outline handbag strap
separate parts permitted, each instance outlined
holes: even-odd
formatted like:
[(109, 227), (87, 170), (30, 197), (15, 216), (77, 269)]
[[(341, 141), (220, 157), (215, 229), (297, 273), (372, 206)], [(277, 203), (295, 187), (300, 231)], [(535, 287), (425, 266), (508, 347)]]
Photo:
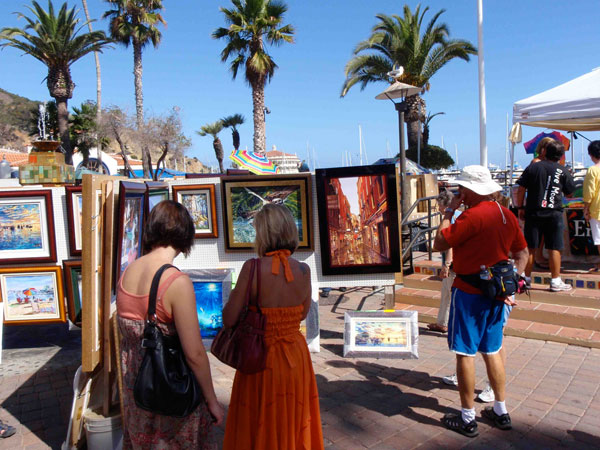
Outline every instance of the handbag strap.
[[(261, 263), (259, 258), (252, 259), (252, 267), (249, 280), (246, 296), (246, 303), (245, 301), (246, 306), (252, 305), (256, 306), (258, 312), (261, 313), (261, 310), (259, 302), (260, 294), (260, 271), (261, 271), (260, 267)], [(251, 302), (251, 291), (252, 283), (255, 271), (255, 267), (257, 274), (257, 293), (256, 302)]]
[(149, 296), (147, 316), (147, 321), (154, 323), (156, 322), (156, 300), (160, 279), (162, 275), (165, 270), (172, 267), (178, 270), (176, 267), (170, 264), (165, 264), (159, 268), (155, 274), (152, 282)]

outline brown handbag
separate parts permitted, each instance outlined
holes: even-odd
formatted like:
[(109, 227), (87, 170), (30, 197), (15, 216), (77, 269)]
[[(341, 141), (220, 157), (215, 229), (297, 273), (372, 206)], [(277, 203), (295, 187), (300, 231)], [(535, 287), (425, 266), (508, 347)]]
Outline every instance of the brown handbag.
[[(260, 293), (260, 263), (259, 259), (253, 259), (246, 295), (244, 308), (236, 325), (230, 328), (222, 328), (213, 341), (210, 352), (219, 360), (245, 374), (253, 374), (264, 370), (266, 365), (266, 349), (264, 338), (266, 323), (266, 317), (262, 314), (259, 303)], [(252, 282), (256, 266), (258, 266), (257, 273), (257, 284), (258, 288), (256, 304), (250, 302)], [(248, 307), (252, 305), (256, 307), (256, 312)]]

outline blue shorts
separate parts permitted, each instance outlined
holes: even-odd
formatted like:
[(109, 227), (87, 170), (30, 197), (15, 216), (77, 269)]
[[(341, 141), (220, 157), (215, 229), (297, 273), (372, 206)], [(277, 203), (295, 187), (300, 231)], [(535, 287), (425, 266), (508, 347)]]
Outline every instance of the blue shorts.
[[(502, 325), (503, 329), (505, 327), (510, 314), (513, 308), (513, 306), (505, 304), (504, 305), (503, 316)], [(513, 301), (514, 300), (514, 296), (512, 296)]]
[(488, 354), (496, 353), (502, 348), (503, 329), (510, 311), (506, 311), (504, 303), (497, 300), (491, 300), (479, 294), (470, 294), (452, 287), (452, 297), (448, 325), (448, 344), (451, 351), (464, 356), (475, 356), (477, 352)]

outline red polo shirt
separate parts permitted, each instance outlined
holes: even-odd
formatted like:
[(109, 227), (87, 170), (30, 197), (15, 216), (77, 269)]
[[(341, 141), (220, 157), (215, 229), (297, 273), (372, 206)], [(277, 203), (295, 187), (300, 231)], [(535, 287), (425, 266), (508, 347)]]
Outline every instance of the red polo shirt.
[[(478, 204), (465, 210), (456, 220), (454, 224), (440, 231), (453, 250), (453, 268), (456, 274), (470, 274), (479, 273), (481, 264), (489, 267), (498, 262), (509, 258), (509, 252), (514, 254), (526, 248), (527, 244), (520, 228), (516, 217), (506, 208), (493, 201), (483, 201)], [(465, 282), (457, 276), (452, 286), (465, 292), (474, 294), (482, 292)]]

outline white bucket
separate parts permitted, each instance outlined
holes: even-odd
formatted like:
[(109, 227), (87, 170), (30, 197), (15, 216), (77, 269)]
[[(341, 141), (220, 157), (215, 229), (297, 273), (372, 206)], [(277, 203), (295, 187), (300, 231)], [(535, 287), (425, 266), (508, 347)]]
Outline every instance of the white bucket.
[(117, 450), (122, 448), (122, 441), (123, 437), (121, 416), (118, 410), (114, 411), (111, 415), (107, 417), (102, 415), (96, 410), (93, 411), (88, 409), (84, 415), (84, 421), (86, 434), (87, 446), (88, 450), (101, 450), (110, 449)]

